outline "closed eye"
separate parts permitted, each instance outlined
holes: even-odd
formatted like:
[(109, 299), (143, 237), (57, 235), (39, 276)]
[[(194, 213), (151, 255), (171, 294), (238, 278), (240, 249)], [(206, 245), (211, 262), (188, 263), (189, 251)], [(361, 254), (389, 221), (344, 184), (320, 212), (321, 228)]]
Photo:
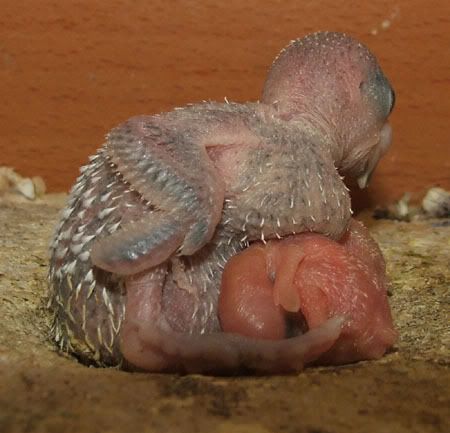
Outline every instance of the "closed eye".
[(395, 106), (396, 99), (396, 95), (393, 89), (391, 89), (390, 95), (391, 99), (389, 115), (392, 112)]

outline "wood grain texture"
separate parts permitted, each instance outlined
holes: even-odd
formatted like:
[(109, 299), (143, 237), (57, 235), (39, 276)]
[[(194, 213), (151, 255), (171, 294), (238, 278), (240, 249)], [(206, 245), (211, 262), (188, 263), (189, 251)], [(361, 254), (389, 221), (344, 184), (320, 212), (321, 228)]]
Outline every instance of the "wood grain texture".
[(419, 194), (432, 184), (450, 188), (450, 94), (450, 5), (449, 1), (391, 0), (375, 0), (368, 2), (337, 0), (304, 1), (292, 0), (264, 2), (256, 0), (200, 1), (134, 0), (83, 0), (62, 2), (55, 0), (0, 0), (0, 140), (0, 165), (14, 166), (23, 175), (43, 175), (51, 190), (67, 190), (77, 175), (78, 168), (102, 142), (104, 134), (113, 126), (133, 115), (158, 112), (202, 99), (243, 101), (258, 99), (267, 70), (277, 52), (292, 39), (316, 30), (334, 30), (345, 31), (365, 42), (376, 55), (397, 92), (397, 105), (392, 120), (395, 144), (378, 169), (368, 194), (355, 196), (359, 204), (374, 204), (397, 199), (407, 190)]

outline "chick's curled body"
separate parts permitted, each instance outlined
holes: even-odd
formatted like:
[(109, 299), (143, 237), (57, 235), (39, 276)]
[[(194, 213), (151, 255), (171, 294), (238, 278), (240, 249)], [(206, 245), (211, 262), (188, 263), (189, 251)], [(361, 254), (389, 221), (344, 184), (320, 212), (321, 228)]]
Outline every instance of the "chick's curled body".
[[(82, 169), (57, 228), (51, 248), (49, 305), (54, 317), (53, 336), (62, 350), (70, 351), (86, 362), (158, 371), (233, 372), (242, 368), (266, 372), (301, 370), (306, 362), (332, 357), (332, 345), (337, 341), (344, 347), (344, 335), (351, 326), (352, 311), (342, 307), (330, 293), (323, 295), (331, 305), (313, 314), (301, 284), (298, 290), (283, 290), (275, 283), (269, 308), (282, 308), (293, 315), (300, 312), (304, 319), (297, 321), (283, 313), (274, 322), (271, 338), (226, 330), (228, 309), (220, 318), (219, 305), (223, 271), (231, 257), (257, 242), (281, 240), (280, 248), (291, 252), (294, 258), (301, 253), (289, 239), (294, 234), (313, 232), (331, 242), (338, 241), (347, 233), (351, 214), (349, 193), (340, 175), (354, 176), (363, 187), (390, 144), (390, 127), (387, 120), (394, 104), (394, 92), (374, 57), (365, 46), (344, 34), (321, 32), (293, 41), (279, 54), (271, 68), (259, 102), (242, 104), (205, 102), (158, 115), (135, 117), (111, 130), (104, 145)], [(336, 350), (336, 359), (344, 361), (357, 358), (342, 355)], [(290, 270), (277, 273), (278, 282), (283, 275), (293, 275)], [(327, 245), (341, 255), (345, 263), (345, 251)], [(309, 252), (299, 270), (311, 261)], [(309, 249), (310, 241), (302, 242), (302, 249)], [(357, 292), (345, 290), (349, 297)]]

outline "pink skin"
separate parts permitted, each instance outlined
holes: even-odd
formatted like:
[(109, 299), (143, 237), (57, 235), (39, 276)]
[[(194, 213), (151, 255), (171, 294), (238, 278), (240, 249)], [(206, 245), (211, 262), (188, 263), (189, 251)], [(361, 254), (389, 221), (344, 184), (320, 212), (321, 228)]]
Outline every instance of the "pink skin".
[[(301, 234), (278, 241), (271, 241), (265, 245), (257, 243), (231, 259), (224, 270), (218, 312), (223, 332), (205, 335), (184, 335), (173, 332), (161, 309), (154, 307), (162, 305), (160, 285), (155, 284), (155, 276), (165, 277), (162, 268), (150, 278), (145, 272), (128, 280), (127, 313), (122, 335), (122, 351), (129, 362), (143, 369), (157, 371), (209, 372), (229, 373), (244, 369), (262, 373), (298, 371), (310, 363), (339, 364), (381, 357), (396, 341), (397, 333), (394, 329), (386, 294), (386, 281), (384, 261), (378, 247), (362, 224), (352, 220), (348, 231), (339, 243), (317, 234)], [(288, 314), (291, 325), (294, 321), (298, 326), (293, 336), (287, 337)]]
[(362, 224), (353, 220), (348, 231), (339, 244), (318, 234), (299, 234), (281, 241), (271, 241), (267, 245), (255, 244), (230, 260), (224, 272), (219, 303), (219, 314), (223, 330), (255, 338), (274, 340), (286, 338), (286, 321), (289, 311), (291, 324), (295, 320), (301, 328), (306, 323), (309, 330), (318, 329), (332, 317), (343, 317), (342, 331), (330, 349), (326, 349), (315, 359), (321, 363), (339, 364), (366, 359), (378, 359), (395, 343), (397, 337), (387, 301), (385, 267), (384, 260), (378, 247)]
[(161, 304), (160, 293), (153, 281), (148, 281), (148, 274), (128, 282), (127, 311), (121, 335), (121, 347), (124, 358), (136, 368), (151, 371), (200, 373), (216, 373), (227, 374), (248, 370), (261, 373), (299, 371), (308, 363), (313, 361), (332, 347), (341, 332), (342, 319), (338, 317), (331, 319), (307, 333), (293, 338), (270, 341), (246, 336), (239, 333), (215, 332), (204, 335), (191, 335), (174, 332), (166, 320), (162, 311), (152, 306)]
[[(261, 308), (278, 311), (272, 318), (272, 340), (222, 332), (218, 310), (222, 273), (229, 259), (255, 242), (287, 238), (296, 233), (314, 232), (334, 241), (345, 235), (351, 216), (350, 197), (340, 175), (354, 176), (364, 188), (377, 163), (389, 146), (391, 135), (388, 117), (393, 106), (394, 95), (374, 56), (362, 45), (344, 34), (320, 32), (292, 42), (276, 59), (269, 72), (260, 103), (200, 103), (158, 115), (135, 117), (110, 131), (104, 145), (83, 169), (73, 189), (52, 243), (49, 279), (51, 288), (50, 305), (55, 317), (54, 334), (59, 346), (90, 362), (156, 371), (233, 371), (241, 368), (269, 372), (297, 370), (316, 359), (333, 362), (347, 359), (339, 351), (329, 360), (322, 354), (343, 346), (343, 337), (349, 328), (348, 314), (359, 327), (372, 316), (367, 312), (360, 320), (349, 305), (328, 294), (334, 309), (324, 308), (317, 288), (317, 302), (310, 302), (301, 288), (291, 291), (297, 263), (312, 239), (300, 247), (284, 240), (279, 247), (290, 251), (278, 272), (271, 305), (269, 289), (260, 294)], [(281, 306), (306, 317), (310, 330), (288, 339), (281, 338), (279, 321), (286, 321)], [(318, 240), (317, 247), (336, 253), (336, 268), (351, 271), (356, 262), (347, 263), (341, 246), (324, 246)], [(247, 316), (265, 317), (265, 313), (247, 305)], [(381, 272), (365, 263), (377, 279), (381, 281)], [(345, 285), (348, 298), (358, 288)], [(373, 249), (354, 242), (367, 255)], [(314, 255), (312, 250), (304, 260), (307, 264)], [(364, 348), (367, 357), (376, 356)], [(383, 298), (381, 289), (375, 296)]]

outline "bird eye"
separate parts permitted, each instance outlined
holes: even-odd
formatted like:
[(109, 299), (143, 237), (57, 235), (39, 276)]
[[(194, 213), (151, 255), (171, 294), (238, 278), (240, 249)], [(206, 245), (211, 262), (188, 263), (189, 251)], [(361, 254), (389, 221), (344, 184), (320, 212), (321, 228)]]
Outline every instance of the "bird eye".
[(390, 92), (391, 97), (391, 101), (389, 114), (393, 111), (395, 104), (396, 99), (396, 95), (393, 89), (391, 89), (391, 94)]

